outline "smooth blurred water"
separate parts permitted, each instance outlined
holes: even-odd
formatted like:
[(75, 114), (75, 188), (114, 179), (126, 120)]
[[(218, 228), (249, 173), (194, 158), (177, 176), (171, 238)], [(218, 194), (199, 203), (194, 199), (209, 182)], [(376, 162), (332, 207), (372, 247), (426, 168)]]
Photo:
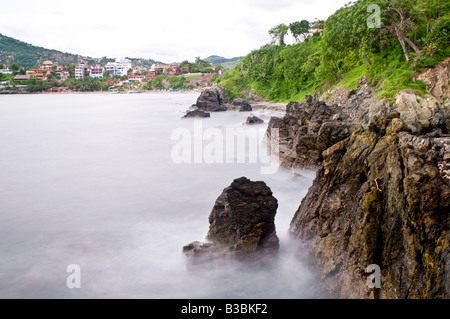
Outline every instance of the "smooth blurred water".
[[(174, 164), (171, 153), (176, 141), (170, 139), (174, 130), (185, 127), (192, 132), (195, 119), (179, 119), (199, 95), (192, 94), (98, 94), (60, 95), (0, 95), (0, 298), (314, 298), (323, 297), (314, 274), (299, 257), (286, 235), (292, 217), (316, 174), (311, 171), (301, 171), (299, 175), (280, 169), (275, 175), (261, 175), (261, 164)], [(187, 270), (181, 246), (196, 240), (203, 240), (208, 230), (208, 217), (216, 199), (232, 180), (241, 176), (265, 181), (279, 202), (275, 225), (282, 244), (279, 257), (272, 267), (254, 269), (215, 264), (197, 271)], [(215, 114), (201, 122), (204, 129), (215, 127), (220, 129), (241, 127), (249, 113), (225, 112)], [(81, 289), (69, 289), (66, 285), (68, 264), (78, 264), (81, 268)], [(270, 115), (263, 112), (253, 112), (267, 121)], [(257, 127), (265, 130), (266, 123)]]

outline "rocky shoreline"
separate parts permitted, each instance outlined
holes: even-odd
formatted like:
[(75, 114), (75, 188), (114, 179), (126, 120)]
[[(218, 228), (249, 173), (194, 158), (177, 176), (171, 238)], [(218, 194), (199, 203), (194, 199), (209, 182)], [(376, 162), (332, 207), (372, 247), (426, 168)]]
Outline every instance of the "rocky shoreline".
[[(279, 128), (281, 137), (280, 156), (283, 167), (315, 166), (319, 168), (315, 180), (291, 221), (290, 234), (308, 247), (312, 263), (319, 266), (325, 284), (332, 295), (341, 298), (450, 298), (450, 165), (449, 88), (444, 83), (439, 89), (433, 81), (433, 90), (441, 92), (440, 96), (430, 96), (421, 97), (412, 92), (398, 92), (395, 104), (375, 99), (372, 94), (374, 89), (367, 86), (363, 77), (355, 90), (338, 89), (325, 99), (309, 96), (301, 103), (290, 103), (283, 118), (272, 118), (268, 128)], [(381, 288), (370, 288), (367, 284), (366, 268), (374, 263), (381, 268)], [(437, 78), (436, 72), (442, 73), (442, 66), (437, 66), (438, 71), (427, 70), (430, 77)], [(447, 62), (446, 75), (450, 71)]]
[[(306, 97), (303, 103), (292, 102), (285, 106), (266, 102), (250, 102), (251, 109), (261, 107), (284, 112), (282, 117), (272, 117), (268, 125), (267, 134), (275, 127), (280, 132), (280, 166), (318, 169), (316, 178), (292, 219), (289, 233), (307, 247), (312, 263), (318, 266), (322, 274), (323, 282), (332, 296), (343, 298), (450, 298), (450, 292), (450, 96), (448, 82), (450, 71), (450, 59), (417, 76), (427, 84), (429, 95), (422, 97), (413, 92), (405, 91), (397, 93), (395, 103), (378, 99), (373, 96), (375, 88), (368, 86), (364, 77), (359, 80), (357, 88), (352, 90), (337, 88), (327, 94)], [(212, 251), (221, 254), (213, 235), (208, 237), (213, 241), (205, 245), (198, 242), (185, 246), (184, 251), (188, 257), (197, 254), (212, 256)], [(371, 265), (379, 265), (381, 272), (381, 287), (370, 288), (366, 268)], [(214, 106), (196, 105), (198, 109), (205, 111), (226, 109), (219, 89), (214, 89)], [(211, 226), (220, 227), (227, 224), (210, 217)], [(232, 242), (226, 247), (227, 255), (236, 243)], [(246, 220), (241, 218), (239, 227), (245, 227)], [(233, 239), (233, 230), (224, 237)], [(218, 206), (228, 207), (229, 203)]]
[(234, 100), (230, 103), (225, 103), (221, 89), (217, 85), (213, 85), (212, 87), (202, 92), (198, 98), (196, 104), (192, 105), (183, 117), (183, 118), (196, 117), (203, 118), (210, 117), (210, 112), (238, 111), (241, 112), (252, 112), (253, 110), (266, 111), (271, 111), (276, 113), (283, 114), (286, 112), (286, 105), (281, 103), (267, 102), (248, 101), (245, 99), (239, 98)]

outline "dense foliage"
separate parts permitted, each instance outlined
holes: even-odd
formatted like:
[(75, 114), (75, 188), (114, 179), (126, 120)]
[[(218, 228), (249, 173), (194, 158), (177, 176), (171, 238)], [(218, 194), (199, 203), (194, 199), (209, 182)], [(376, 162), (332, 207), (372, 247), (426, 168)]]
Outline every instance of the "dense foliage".
[(78, 56), (73, 54), (65, 53), (60, 51), (47, 49), (29, 44), (0, 34), (0, 62), (7, 64), (10, 64), (14, 62), (20, 62), (22, 66), (31, 68), (38, 65), (44, 61), (49, 60), (63, 64), (72, 64), (77, 63)]
[(291, 45), (285, 45), (284, 40), (288, 26), (281, 24), (269, 30), (275, 41), (251, 52), (232, 69), (225, 72), (220, 82), (227, 99), (241, 97), (243, 91), (254, 91), (270, 100), (280, 101), (303, 100), (305, 93), (312, 93), (316, 90), (328, 89), (337, 84), (347, 88), (355, 87), (360, 76), (368, 75), (369, 83), (378, 87), (377, 96), (391, 99), (395, 93), (403, 89), (412, 89), (420, 94), (425, 92), (425, 84), (413, 80), (414, 72), (424, 67), (433, 66), (450, 55), (449, 29), (450, 23), (449, 2), (436, 0), (359, 0), (342, 7), (324, 22), (316, 21), (307, 25), (305, 20), (291, 23), (289, 29), (297, 41)]
[(237, 64), (237, 63), (242, 57), (225, 58), (220, 56), (214, 55), (213, 55), (206, 58), (204, 60), (209, 62), (212, 63), (213, 66), (215, 66), (219, 64), (226, 68), (230, 68)]
[(192, 63), (186, 60), (180, 63), (179, 67), (183, 74), (184, 73), (210, 73), (214, 71), (212, 67), (212, 63), (201, 59), (200, 57), (197, 57), (194, 63)]
[[(27, 68), (32, 68), (39, 65), (44, 61), (49, 60), (60, 65), (68, 66), (69, 65), (75, 65), (81, 56), (79, 55), (53, 50), (47, 49), (29, 44), (19, 40), (0, 34), (0, 63), (8, 65), (15, 62), (20, 62), (21, 66)], [(152, 59), (132, 58), (127, 58), (132, 61), (134, 66), (149, 68), (155, 63), (162, 63)], [(104, 57), (100, 59), (96, 59), (88, 57), (82, 57), (85, 60), (91, 65), (104, 65), (109, 62), (114, 62), (115, 59)]]

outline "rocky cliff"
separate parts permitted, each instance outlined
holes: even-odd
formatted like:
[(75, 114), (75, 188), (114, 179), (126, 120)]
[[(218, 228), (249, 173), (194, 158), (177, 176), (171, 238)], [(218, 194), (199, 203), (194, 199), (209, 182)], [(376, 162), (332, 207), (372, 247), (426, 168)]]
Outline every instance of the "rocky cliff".
[[(450, 143), (450, 137), (427, 138), (413, 135), (403, 130), (405, 126), (398, 117), (388, 118), (375, 116), (368, 129), (360, 129), (350, 137), (334, 145), (324, 152), (322, 165), (312, 186), (302, 202), (291, 223), (290, 232), (308, 244), (311, 252), (320, 265), (330, 291), (340, 297), (364, 298), (369, 297), (402, 298), (448, 298), (450, 294), (450, 256), (449, 243), (450, 179), (442, 165), (447, 165)], [(381, 267), (382, 288), (378, 291), (368, 289), (364, 268), (375, 263)]]
[[(344, 298), (450, 298), (450, 292), (450, 140), (448, 123), (448, 82), (436, 78), (436, 74), (449, 74), (448, 61), (420, 75), (429, 88), (430, 95), (421, 97), (413, 92), (398, 92), (395, 104), (375, 99), (372, 94), (374, 89), (367, 86), (363, 77), (359, 82), (356, 90), (337, 89), (321, 99), (308, 96), (304, 103), (289, 103), (284, 118), (272, 118), (267, 129), (280, 128), (280, 155), (282, 165), (288, 167), (317, 165), (319, 169), (315, 180), (291, 222), (290, 233), (309, 247), (313, 262), (320, 266), (325, 284), (334, 296)], [(381, 288), (368, 288), (365, 270), (372, 263), (381, 267)], [(440, 92), (438, 96), (433, 96), (433, 92)]]

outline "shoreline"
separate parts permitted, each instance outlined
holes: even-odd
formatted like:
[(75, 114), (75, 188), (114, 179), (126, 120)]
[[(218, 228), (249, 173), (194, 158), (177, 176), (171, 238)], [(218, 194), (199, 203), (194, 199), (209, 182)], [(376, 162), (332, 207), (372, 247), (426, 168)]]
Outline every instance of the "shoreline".
[(0, 95), (68, 95), (77, 94), (75, 95), (82, 94), (200, 94), (200, 91), (153, 91), (131, 92), (123, 92), (101, 91), (79, 92), (73, 92), (75, 91), (69, 92), (15, 92), (5, 91), (0, 93)]
[(248, 102), (251, 106), (253, 110), (267, 110), (279, 112), (284, 113), (286, 113), (286, 109), (287, 103), (283, 103), (267, 101), (259, 102), (253, 101)]
[[(4, 91), (0, 92), (0, 96), (5, 95), (5, 96), (10, 95), (104, 95), (112, 95), (116, 94), (121, 95), (130, 95), (134, 94), (155, 95), (198, 95), (202, 93), (202, 90), (180, 91), (167, 91), (163, 90), (157, 91), (150, 90), (148, 91), (124, 92), (102, 91), (80, 92), (73, 91), (69, 92), (20, 92)], [(253, 110), (264, 110), (285, 113), (287, 104), (269, 101), (248, 101)]]

